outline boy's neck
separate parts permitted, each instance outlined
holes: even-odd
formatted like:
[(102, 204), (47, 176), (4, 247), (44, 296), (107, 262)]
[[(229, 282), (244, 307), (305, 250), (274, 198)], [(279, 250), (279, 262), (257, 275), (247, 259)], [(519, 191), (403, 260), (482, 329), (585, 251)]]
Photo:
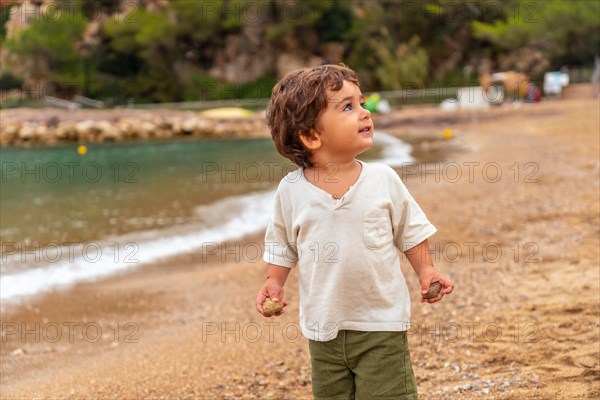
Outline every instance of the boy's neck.
[(328, 161), (314, 162), (312, 167), (307, 170), (327, 172), (335, 171), (341, 174), (349, 173), (355, 170), (355, 169), (359, 163), (356, 159), (345, 161)]

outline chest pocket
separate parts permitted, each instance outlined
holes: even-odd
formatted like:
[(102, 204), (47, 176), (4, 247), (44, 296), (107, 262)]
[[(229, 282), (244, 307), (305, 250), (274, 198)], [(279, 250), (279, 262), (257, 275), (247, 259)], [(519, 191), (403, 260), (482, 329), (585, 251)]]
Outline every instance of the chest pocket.
[(370, 249), (377, 249), (382, 247), (393, 240), (393, 236), (391, 226), (391, 222), (389, 212), (387, 209), (373, 209), (369, 210), (366, 210), (363, 217), (363, 240), (366, 247)]

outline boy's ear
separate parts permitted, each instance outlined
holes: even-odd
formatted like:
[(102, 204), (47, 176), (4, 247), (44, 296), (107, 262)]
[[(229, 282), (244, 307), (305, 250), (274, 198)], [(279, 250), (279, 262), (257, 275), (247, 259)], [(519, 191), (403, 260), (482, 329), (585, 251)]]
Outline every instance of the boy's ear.
[(311, 128), (310, 132), (308, 134), (300, 133), (300, 139), (305, 147), (310, 150), (315, 150), (321, 147), (322, 142), (321, 141), (320, 133), (315, 130), (316, 129)]

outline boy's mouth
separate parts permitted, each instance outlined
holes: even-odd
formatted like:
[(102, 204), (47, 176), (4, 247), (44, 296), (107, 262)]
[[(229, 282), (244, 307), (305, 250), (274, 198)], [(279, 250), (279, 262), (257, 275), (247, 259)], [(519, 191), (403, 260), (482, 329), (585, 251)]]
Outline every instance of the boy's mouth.
[(370, 137), (371, 136), (371, 132), (372, 128), (371, 126), (367, 126), (358, 131), (359, 135), (364, 136)]

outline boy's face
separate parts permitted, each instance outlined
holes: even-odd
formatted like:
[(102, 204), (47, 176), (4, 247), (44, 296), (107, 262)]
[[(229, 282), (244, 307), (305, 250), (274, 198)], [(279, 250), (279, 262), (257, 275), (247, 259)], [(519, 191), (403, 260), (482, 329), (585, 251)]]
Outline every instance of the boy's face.
[(319, 134), (320, 144), (318, 150), (326, 160), (335, 161), (354, 157), (370, 148), (373, 142), (373, 125), (370, 112), (363, 107), (365, 99), (357, 85), (345, 80), (341, 89), (336, 92), (328, 91), (328, 105), (317, 121), (316, 129)]

